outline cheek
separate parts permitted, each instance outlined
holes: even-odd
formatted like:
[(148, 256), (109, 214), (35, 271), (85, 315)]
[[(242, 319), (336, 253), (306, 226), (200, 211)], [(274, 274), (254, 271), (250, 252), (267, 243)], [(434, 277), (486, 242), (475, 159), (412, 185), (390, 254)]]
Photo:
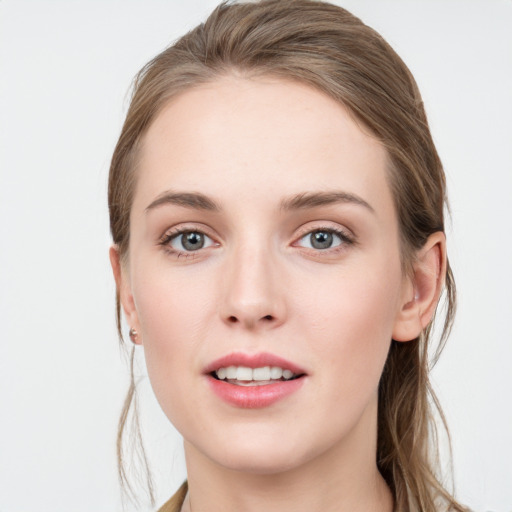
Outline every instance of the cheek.
[[(173, 339), (173, 331), (179, 330), (179, 326), (183, 321), (194, 322), (193, 310), (188, 308), (194, 297), (198, 297), (193, 282), (183, 283), (178, 280), (170, 278), (169, 273), (164, 271), (140, 272), (134, 280), (134, 297), (142, 332), (150, 345), (166, 343)], [(190, 329), (195, 328), (191, 323)]]
[(317, 291), (314, 295), (302, 293), (308, 302), (303, 304), (302, 329), (310, 333), (308, 338), (314, 342), (314, 352), (323, 366), (328, 365), (326, 373), (340, 384), (337, 389), (340, 394), (367, 393), (377, 387), (390, 344), (400, 296), (401, 272), (398, 265), (390, 265), (386, 271), (349, 271), (336, 278), (325, 282), (322, 292)]
[(208, 320), (212, 315), (215, 302), (208, 280), (186, 277), (184, 273), (170, 272), (168, 268), (159, 269), (153, 265), (152, 270), (135, 273), (134, 284), (134, 294), (141, 330), (148, 373), (157, 398), (166, 400), (164, 394), (172, 394), (177, 388), (176, 383), (182, 381), (195, 365), (195, 357), (200, 351), (200, 341), (206, 336)]

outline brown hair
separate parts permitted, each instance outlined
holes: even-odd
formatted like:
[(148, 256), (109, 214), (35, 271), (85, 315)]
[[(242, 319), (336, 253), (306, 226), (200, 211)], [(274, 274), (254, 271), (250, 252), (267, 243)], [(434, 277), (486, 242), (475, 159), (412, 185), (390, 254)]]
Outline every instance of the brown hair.
[[(350, 13), (332, 4), (308, 0), (264, 0), (259, 2), (222, 4), (214, 10), (208, 19), (149, 62), (137, 75), (130, 107), (112, 159), (109, 182), (109, 203), (112, 237), (122, 257), (126, 257), (129, 241), (129, 217), (136, 180), (136, 161), (139, 144), (149, 126), (170, 98), (182, 91), (233, 72), (246, 76), (267, 75), (300, 81), (313, 87), (343, 104), (382, 142), (389, 155), (389, 180), (400, 225), (403, 270), (408, 273), (415, 253), (433, 232), (444, 231), (445, 175), (430, 133), (419, 90), (408, 68), (381, 36)], [(437, 410), (445, 427), (444, 417), (429, 382), (429, 347), (432, 323), (417, 339), (404, 343), (392, 341), (387, 361), (380, 381), (379, 396), (377, 466), (393, 493), (397, 512), (413, 509), (429, 512), (444, 509), (458, 511), (465, 510), (444, 487), (437, 472), (437, 442), (433, 411)], [(448, 263), (445, 285), (445, 315), (441, 338), (432, 360), (435, 364), (450, 331), (455, 309), (455, 283)], [(119, 425), (118, 449), (121, 481), (127, 480), (123, 465), (123, 431), (134, 393), (133, 372), (132, 382)], [(119, 295), (117, 301), (117, 321), (121, 339)]]

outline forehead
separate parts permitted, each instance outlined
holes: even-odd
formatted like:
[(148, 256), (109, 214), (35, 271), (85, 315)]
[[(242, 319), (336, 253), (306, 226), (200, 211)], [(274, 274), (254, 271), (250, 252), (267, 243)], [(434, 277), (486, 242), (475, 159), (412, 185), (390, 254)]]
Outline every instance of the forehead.
[(285, 195), (312, 190), (347, 189), (370, 200), (390, 199), (386, 176), (387, 156), (383, 146), (360, 125), (343, 105), (324, 94), (306, 85), (291, 81), (266, 77), (254, 79), (226, 77), (217, 81), (188, 90), (171, 100), (155, 119), (144, 138), (141, 150), (138, 183), (135, 200), (142, 207), (167, 189), (180, 189), (206, 192), (211, 196), (220, 198), (236, 189), (237, 197), (249, 200), (256, 198), (271, 200)]

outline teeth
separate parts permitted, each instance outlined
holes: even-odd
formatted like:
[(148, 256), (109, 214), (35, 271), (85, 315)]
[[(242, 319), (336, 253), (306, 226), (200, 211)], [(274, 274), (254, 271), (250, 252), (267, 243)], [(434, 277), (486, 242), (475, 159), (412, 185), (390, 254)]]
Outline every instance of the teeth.
[(283, 370), (279, 367), (272, 367), (270, 371), (270, 375), (271, 379), (280, 379), (282, 376), (283, 378)]
[(292, 378), (293, 374), (294, 373), (287, 369), (285, 370), (283, 370), (283, 378), (286, 380), (288, 380)]
[(236, 380), (249, 381), (253, 380), (253, 371), (251, 368), (239, 366), (238, 368), (237, 366), (236, 376)]
[(271, 367), (267, 366), (266, 367), (258, 368), (253, 369), (253, 375), (252, 380), (259, 381), (263, 381), (270, 380), (271, 378), (271, 373), (270, 368)]
[(278, 367), (272, 367), (268, 366), (255, 368), (254, 369), (242, 366), (230, 366), (225, 368), (219, 368), (215, 373), (219, 380), (239, 381), (239, 385), (253, 385), (252, 382), (270, 383), (270, 381), (283, 379), (285, 380), (289, 380), (296, 376), (291, 370)]
[[(237, 377), (237, 367), (235, 366), (231, 366), (226, 369), (226, 378), (229, 379), (236, 379)], [(222, 369), (223, 368), (219, 369), (222, 370)]]

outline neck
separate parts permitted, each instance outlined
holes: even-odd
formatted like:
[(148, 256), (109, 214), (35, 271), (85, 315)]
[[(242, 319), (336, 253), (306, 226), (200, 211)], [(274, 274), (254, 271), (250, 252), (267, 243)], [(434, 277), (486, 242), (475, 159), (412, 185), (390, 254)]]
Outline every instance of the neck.
[(288, 509), (297, 512), (366, 512), (372, 511), (391, 512), (393, 508), (392, 494), (376, 467), (376, 405), (365, 412), (361, 420), (351, 433), (337, 445), (299, 466), (288, 470), (263, 474), (244, 472), (220, 466), (200, 452), (190, 443), (185, 443), (189, 490), (182, 512), (207, 512), (220, 509), (225, 512), (252, 511), (281, 512)]

